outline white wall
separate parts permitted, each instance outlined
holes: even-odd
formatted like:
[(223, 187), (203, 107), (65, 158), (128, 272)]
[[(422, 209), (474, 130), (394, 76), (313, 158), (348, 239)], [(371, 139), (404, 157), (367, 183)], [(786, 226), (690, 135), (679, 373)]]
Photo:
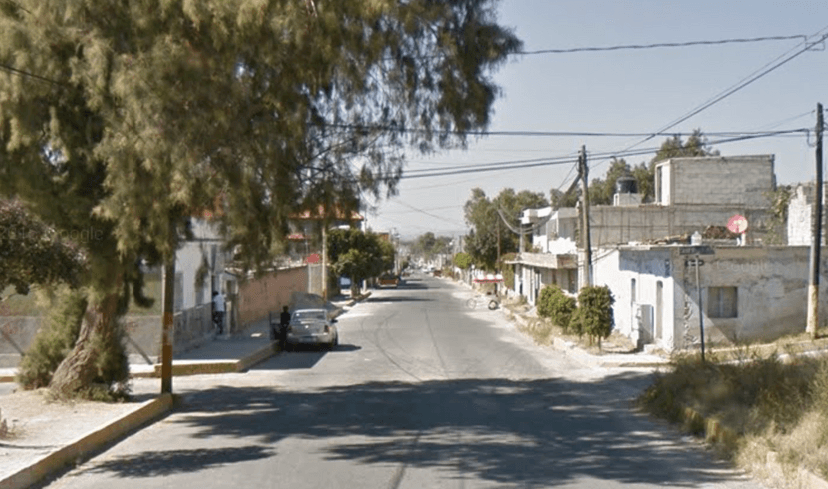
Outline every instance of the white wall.
[[(597, 250), (594, 262), (594, 281), (596, 285), (609, 287), (615, 300), (614, 307), (615, 330), (622, 334), (635, 340), (639, 338), (639, 323), (637, 315), (639, 305), (649, 305), (651, 314), (650, 320), (653, 331), (652, 338), (647, 334), (641, 336), (643, 342), (655, 344), (670, 352), (676, 336), (674, 328), (676, 311), (675, 302), (676, 289), (669, 260), (670, 252), (666, 250), (644, 254), (637, 254), (616, 250)], [(662, 298), (660, 311), (657, 300), (657, 293), (659, 281), (662, 288)], [(661, 314), (661, 331), (657, 330), (658, 314)], [(633, 292), (633, 279), (636, 286)]]
[[(225, 255), (221, 250), (222, 244), (217, 231), (213, 226), (203, 220), (193, 221), (192, 228), (194, 239), (183, 243), (176, 253), (176, 274), (177, 278), (176, 293), (180, 293), (180, 298), (175, 301), (181, 311), (211, 302), (213, 283), (227, 296), (230, 291), (226, 290), (226, 282), (233, 278), (224, 273), (225, 263)], [(200, 288), (195, 281), (199, 270), (205, 262), (208, 271)]]

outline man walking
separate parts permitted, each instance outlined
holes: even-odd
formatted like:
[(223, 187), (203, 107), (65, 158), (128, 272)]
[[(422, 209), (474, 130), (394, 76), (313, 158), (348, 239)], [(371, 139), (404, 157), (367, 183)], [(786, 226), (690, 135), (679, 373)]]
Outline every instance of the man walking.
[(225, 302), (224, 297), (219, 291), (214, 291), (212, 296), (213, 310), (213, 321), (216, 326), (218, 336), (223, 334), (224, 317), (225, 313)]

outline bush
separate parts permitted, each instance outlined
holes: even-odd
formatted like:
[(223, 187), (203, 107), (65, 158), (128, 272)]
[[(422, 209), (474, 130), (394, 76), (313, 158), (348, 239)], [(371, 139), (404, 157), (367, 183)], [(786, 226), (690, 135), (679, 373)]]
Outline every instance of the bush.
[[(18, 367), (17, 382), (25, 389), (35, 389), (49, 386), (56, 369), (74, 347), (77, 341), (88, 302), (84, 291), (64, 289), (58, 293), (56, 305), (53, 306)], [(80, 393), (80, 397), (98, 400), (120, 399), (129, 395), (129, 363), (125, 348), (122, 328), (118, 327), (113, 334), (106, 337), (97, 335), (92, 338), (94, 350), (101, 353), (95, 361), (96, 374), (93, 384)]]
[(548, 318), (563, 329), (565, 333), (568, 330), (572, 316), (576, 309), (576, 302), (574, 298), (567, 296), (557, 285), (549, 285), (542, 289), (537, 300), (537, 309), (538, 313), (541, 317)]
[(59, 293), (57, 305), (52, 308), (37, 333), (31, 345), (22, 359), (18, 368), (17, 381), (24, 389), (35, 389), (48, 386), (57, 367), (71, 350), (77, 340), (87, 303), (86, 296), (79, 290), (64, 290)]
[(607, 286), (589, 286), (581, 289), (578, 296), (578, 307), (571, 320), (571, 324), (574, 330), (580, 335), (587, 334), (591, 339), (597, 339), (599, 347), (601, 339), (609, 336), (614, 326), (614, 316), (612, 306), (615, 300)]

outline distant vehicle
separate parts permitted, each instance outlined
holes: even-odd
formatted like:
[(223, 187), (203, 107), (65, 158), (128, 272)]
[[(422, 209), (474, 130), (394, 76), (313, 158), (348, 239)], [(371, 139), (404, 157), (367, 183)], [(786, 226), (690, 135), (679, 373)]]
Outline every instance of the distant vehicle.
[(394, 275), (388, 274), (381, 275), (378, 280), (378, 283), (380, 287), (386, 286), (397, 287), (400, 281), (399, 277)]
[(291, 317), (291, 321), (287, 332), (286, 343), (286, 349), (290, 350), (299, 345), (310, 345), (325, 346), (331, 349), (338, 344), (338, 331), (335, 325), (337, 320), (328, 318), (328, 310), (321, 309), (301, 309), (294, 311)]

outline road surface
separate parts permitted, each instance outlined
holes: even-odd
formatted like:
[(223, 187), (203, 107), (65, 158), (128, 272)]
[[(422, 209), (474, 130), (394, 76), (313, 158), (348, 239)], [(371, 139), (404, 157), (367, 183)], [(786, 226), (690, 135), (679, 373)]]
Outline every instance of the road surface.
[(185, 405), (163, 420), (139, 432), (53, 481), (48, 488), (271, 488), (368, 488), (389, 489), (430, 488), (631, 488), (670, 487), (742, 489), (761, 486), (717, 460), (698, 443), (631, 409), (630, 400), (648, 384), (650, 374), (643, 371), (586, 368), (557, 351), (537, 346), (513, 328), (501, 311), (467, 310), (463, 304), (472, 292), (443, 279), (419, 276), (397, 289), (381, 290), (339, 318), (340, 345), (334, 352), (308, 351), (286, 353), (266, 361), (247, 373), (176, 379), (176, 390), (187, 393)]

